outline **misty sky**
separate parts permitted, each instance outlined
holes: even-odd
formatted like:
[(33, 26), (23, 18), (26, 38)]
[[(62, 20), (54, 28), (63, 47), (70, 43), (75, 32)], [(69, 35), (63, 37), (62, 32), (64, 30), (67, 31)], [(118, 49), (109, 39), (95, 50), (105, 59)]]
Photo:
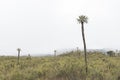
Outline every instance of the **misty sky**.
[(59, 50), (80, 47), (78, 48), (83, 49), (83, 46), (81, 32), (81, 25), (77, 22), (76, 18), (80, 15), (84, 15), (88, 16), (89, 20), (88, 19), (88, 24), (85, 24), (85, 31), (87, 47), (89, 49), (109, 48), (116, 49), (120, 49), (120, 0), (0, 0), (0, 55), (9, 55), (14, 54), (14, 56), (17, 52), (16, 49), (21, 47), (22, 51), (21, 55), (22, 54), (27, 55), (25, 54), (31, 53), (29, 54), (42, 53), (52, 53), (54, 49), (55, 49)]

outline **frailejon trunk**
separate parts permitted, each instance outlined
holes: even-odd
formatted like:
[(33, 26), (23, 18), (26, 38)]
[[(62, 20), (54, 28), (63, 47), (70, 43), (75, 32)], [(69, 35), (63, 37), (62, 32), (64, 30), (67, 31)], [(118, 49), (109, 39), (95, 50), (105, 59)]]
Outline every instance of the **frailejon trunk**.
[(82, 35), (84, 47), (85, 60), (85, 63), (86, 75), (88, 71), (87, 62), (87, 58), (86, 45), (85, 39), (84, 28), (84, 23), (82, 21), (81, 25), (82, 29)]
[(19, 50), (18, 53), (18, 64), (19, 64), (20, 52)]

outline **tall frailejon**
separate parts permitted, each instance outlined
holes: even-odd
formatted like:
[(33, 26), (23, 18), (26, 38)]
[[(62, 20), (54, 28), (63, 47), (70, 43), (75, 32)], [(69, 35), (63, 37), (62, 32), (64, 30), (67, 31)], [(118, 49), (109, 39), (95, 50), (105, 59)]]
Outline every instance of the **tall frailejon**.
[(78, 19), (77, 17), (77, 21), (81, 24), (82, 35), (84, 48), (85, 60), (85, 64), (86, 74), (86, 76), (88, 71), (87, 58), (87, 54), (86, 43), (85, 38), (84, 27), (84, 23), (87, 23), (88, 22), (88, 18), (86, 16), (82, 15), (81, 16), (80, 15)]

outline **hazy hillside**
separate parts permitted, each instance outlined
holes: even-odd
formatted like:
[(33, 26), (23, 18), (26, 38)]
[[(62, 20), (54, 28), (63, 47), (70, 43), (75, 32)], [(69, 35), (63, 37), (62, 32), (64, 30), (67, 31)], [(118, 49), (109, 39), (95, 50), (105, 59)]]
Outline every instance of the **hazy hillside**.
[[(0, 59), (0, 80), (85, 80), (85, 73), (84, 60), (84, 56), (82, 52), (69, 52), (55, 57), (51, 56), (43, 57), (21, 57), (20, 59), (20, 63), (18, 66), (17, 61), (17, 57), (9, 57), (1, 56)], [(110, 57), (101, 53), (97, 52), (91, 52), (93, 53), (89, 53), (87, 57), (88, 57), (88, 73), (87, 80), (120, 80), (120, 57), (116, 56), (117, 57)]]

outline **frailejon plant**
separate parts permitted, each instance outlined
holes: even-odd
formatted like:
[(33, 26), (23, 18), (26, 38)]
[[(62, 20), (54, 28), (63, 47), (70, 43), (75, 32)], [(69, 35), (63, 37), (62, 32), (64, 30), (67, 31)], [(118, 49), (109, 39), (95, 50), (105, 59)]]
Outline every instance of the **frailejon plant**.
[(54, 56), (56, 57), (57, 54), (55, 53), (58, 51), (54, 50)]
[(19, 65), (20, 53), (21, 49), (19, 48), (17, 48), (18, 54), (18, 63)]
[(88, 22), (88, 18), (86, 16), (82, 15), (81, 16), (80, 15), (78, 19), (77, 17), (77, 21), (81, 24), (82, 35), (84, 47), (85, 60), (85, 63), (86, 75), (88, 71), (87, 62), (87, 56), (86, 43), (85, 38), (84, 27), (84, 23), (87, 23)]

